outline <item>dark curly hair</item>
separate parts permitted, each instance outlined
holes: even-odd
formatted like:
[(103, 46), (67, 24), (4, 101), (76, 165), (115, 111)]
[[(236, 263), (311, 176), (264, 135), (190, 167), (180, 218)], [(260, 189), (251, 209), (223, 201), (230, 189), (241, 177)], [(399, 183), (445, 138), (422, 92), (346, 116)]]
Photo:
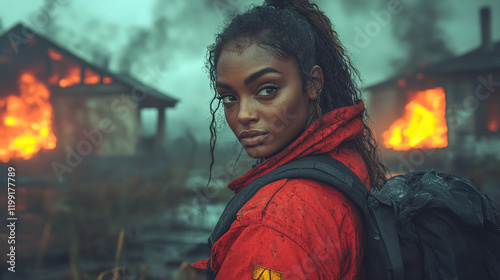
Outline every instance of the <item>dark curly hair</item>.
[[(297, 61), (304, 91), (312, 78), (309, 74), (311, 69), (315, 65), (319, 65), (323, 71), (324, 81), (318, 104), (320, 119), (322, 112), (328, 112), (341, 107), (356, 105), (360, 98), (360, 93), (354, 78), (359, 78), (359, 73), (353, 66), (328, 17), (319, 9), (317, 5), (306, 0), (266, 0), (262, 6), (256, 6), (243, 13), (233, 15), (221, 33), (217, 34), (214, 43), (208, 47), (206, 67), (209, 72), (212, 87), (215, 93), (210, 105), (210, 110), (212, 117), (210, 128), (211, 136), (210, 144), (211, 156), (210, 173), (209, 182), (214, 161), (214, 151), (217, 138), (216, 125), (216, 113), (222, 103), (217, 99), (216, 82), (216, 68), (222, 50), (229, 42), (247, 38), (271, 51), (280, 58), (292, 58)], [(366, 124), (368, 117), (365, 109), (363, 121), (365, 127), (363, 135), (352, 142), (366, 164), (372, 187), (379, 189), (386, 180), (387, 169), (380, 159), (376, 143), (371, 130)]]

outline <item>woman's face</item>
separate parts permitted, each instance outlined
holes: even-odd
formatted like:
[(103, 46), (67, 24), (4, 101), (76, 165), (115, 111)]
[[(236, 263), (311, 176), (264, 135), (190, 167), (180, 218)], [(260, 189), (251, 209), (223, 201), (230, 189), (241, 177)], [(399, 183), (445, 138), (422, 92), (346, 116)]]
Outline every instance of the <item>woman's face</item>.
[(292, 59), (283, 60), (275, 56), (270, 52), (254, 43), (250, 43), (243, 51), (236, 51), (230, 44), (223, 49), (219, 58), (216, 73), (216, 85), (218, 93), (224, 105), (225, 117), (231, 129), (245, 149), (248, 155), (253, 158), (269, 157), (279, 152), (300, 135), (316, 116), (315, 105), (316, 94), (314, 90), (308, 90), (308, 93), (303, 93), (300, 74), (296, 62)]

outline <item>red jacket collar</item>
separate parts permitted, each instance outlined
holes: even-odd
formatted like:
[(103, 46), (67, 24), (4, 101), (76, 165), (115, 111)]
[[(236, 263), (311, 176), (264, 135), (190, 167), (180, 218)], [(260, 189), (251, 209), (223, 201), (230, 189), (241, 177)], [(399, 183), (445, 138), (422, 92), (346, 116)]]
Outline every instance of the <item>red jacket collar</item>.
[(364, 127), (362, 122), (362, 118), (364, 111), (364, 104), (361, 100), (359, 103), (353, 106), (339, 108), (329, 112), (323, 116), (323, 121), (320, 125), (319, 119), (309, 126), (307, 130), (286, 148), (277, 154), (251, 169), (244, 175), (232, 181), (228, 186), (232, 190), (237, 193), (245, 186), (255, 179), (288, 162), (311, 154), (322, 154), (331, 152), (344, 142), (350, 141), (357, 138), (362, 134)]

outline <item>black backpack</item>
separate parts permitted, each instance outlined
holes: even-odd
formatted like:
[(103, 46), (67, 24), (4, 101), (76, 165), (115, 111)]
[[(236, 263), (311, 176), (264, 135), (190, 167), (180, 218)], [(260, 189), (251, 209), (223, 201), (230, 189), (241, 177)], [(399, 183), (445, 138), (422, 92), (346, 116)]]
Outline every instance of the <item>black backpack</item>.
[[(376, 190), (369, 191), (356, 175), (342, 163), (326, 155), (311, 155), (288, 163), (255, 180), (233, 197), (226, 207), (208, 241), (211, 250), (213, 245), (222, 235), (228, 231), (239, 210), (259, 189), (267, 184), (280, 179), (307, 178), (324, 182), (336, 188), (357, 205), (362, 213), (366, 238), (366, 246), (364, 262), (366, 279), (398, 280), (403, 279), (454, 279), (500, 279), (500, 208), (486, 196), (477, 190), (469, 180), (457, 176), (435, 172), (415, 172), (390, 178), (380, 191)], [(209, 261), (207, 268), (207, 279), (215, 279), (216, 275), (211, 269)]]

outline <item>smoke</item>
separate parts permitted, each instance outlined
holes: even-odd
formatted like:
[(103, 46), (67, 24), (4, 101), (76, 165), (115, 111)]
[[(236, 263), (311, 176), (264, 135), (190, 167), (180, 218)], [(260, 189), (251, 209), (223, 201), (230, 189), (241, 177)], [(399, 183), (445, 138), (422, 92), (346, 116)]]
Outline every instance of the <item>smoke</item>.
[(447, 44), (446, 36), (444, 30), (440, 25), (441, 21), (450, 17), (451, 13), (449, 5), (446, 1), (420, 0), (421, 1), (404, 2), (405, 8), (400, 15), (397, 22), (392, 25), (395, 38), (399, 41), (401, 45), (406, 47), (406, 54), (403, 59), (398, 59), (393, 61), (393, 65), (398, 69), (403, 69), (412, 68), (418, 65), (422, 66), (445, 59), (453, 55), (453, 53)]
[(157, 0), (153, 6), (151, 14), (152, 20), (151, 26), (145, 27), (135, 27), (128, 30), (128, 42), (120, 56), (118, 64), (120, 71), (131, 73), (142, 71), (146, 68), (154, 68), (161, 71), (166, 69), (172, 58), (181, 53), (184, 55), (202, 55), (203, 50), (200, 46), (199, 41), (204, 36), (211, 35), (211, 31), (203, 30), (207, 28), (206, 19), (207, 14), (206, 9), (203, 5), (192, 5), (187, 1), (173, 0), (175, 1), (163, 1)]
[(43, 2), (43, 5), (31, 16), (32, 22), (31, 22), (37, 30), (41, 29), (48, 34), (56, 34), (59, 30), (59, 25), (56, 23), (59, 9), (60, 9), (60, 5), (57, 0), (48, 0)]
[[(111, 57), (110, 50), (106, 47), (106, 43), (114, 37), (115, 33), (112, 25), (104, 23), (98, 17), (88, 17), (70, 5), (71, 3), (64, 2), (60, 0), (45, 0), (40, 8), (28, 17), (28, 22), (36, 31), (66, 48), (91, 63), (102, 68), (107, 68)], [(81, 30), (76, 31), (68, 27), (67, 17), (74, 22), (79, 22), (81, 25)], [(96, 39), (100, 33), (102, 39)], [(92, 30), (92, 32), (84, 32)]]
[[(450, 18), (451, 14), (451, 4), (446, 1), (421, 0), (417, 1), (403, 0), (380, 0), (376, 1), (364, 0), (345, 0), (341, 2), (346, 13), (360, 15), (367, 15), (367, 11), (374, 11), (380, 9), (386, 9), (392, 2), (401, 5), (403, 8), (401, 13), (392, 17), (391, 28), (394, 36), (400, 47), (404, 47), (404, 58), (397, 59), (393, 59), (392, 66), (399, 70), (409, 68), (434, 62), (450, 57), (453, 53), (447, 44), (444, 29), (439, 25), (442, 21)], [(316, 1), (320, 4), (325, 1)]]

